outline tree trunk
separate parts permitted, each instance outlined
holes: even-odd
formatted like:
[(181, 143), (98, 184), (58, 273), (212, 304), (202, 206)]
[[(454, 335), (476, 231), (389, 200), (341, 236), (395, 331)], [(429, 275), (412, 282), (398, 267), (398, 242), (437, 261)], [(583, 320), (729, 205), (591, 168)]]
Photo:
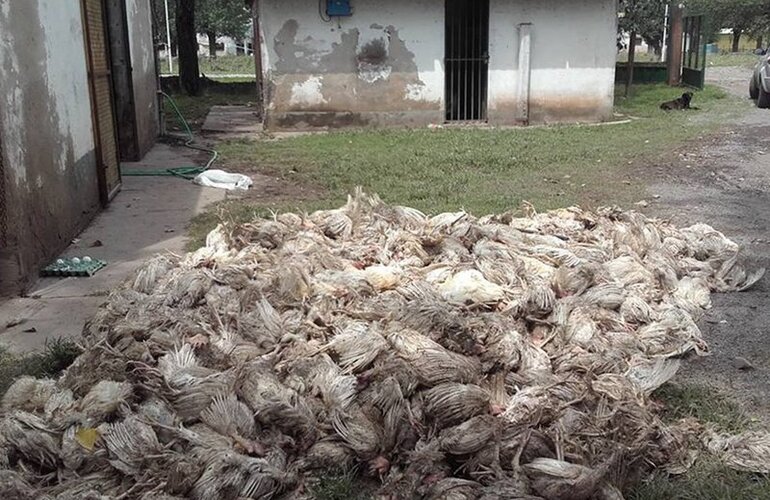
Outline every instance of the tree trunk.
[(207, 31), (206, 34), (208, 38), (209, 44), (209, 57), (213, 59), (217, 57), (216, 50), (216, 33), (211, 31)]
[(668, 84), (675, 87), (681, 83), (682, 66), (683, 32), (683, 8), (675, 2), (671, 6), (670, 26), (671, 26), (669, 33), (667, 65), (668, 71)]
[(761, 35), (757, 37), (756, 45), (756, 49), (763, 49), (763, 35), (762, 37)]
[(252, 46), (255, 63), (256, 88), (258, 97), (257, 102), (257, 112), (264, 123), (264, 95), (263, 74), (262, 69), (263, 65), (262, 56), (262, 39), (259, 14), (260, 11), (259, 0), (253, 0), (251, 5), (252, 11), (253, 41)]
[(625, 97), (628, 98), (630, 94), (630, 90), (633, 83), (634, 72), (634, 68), (636, 45), (637, 36), (636, 31), (631, 31), (628, 51), (627, 80), (625, 90)]
[(179, 63), (179, 76), (180, 86), (183, 91), (192, 96), (199, 95), (201, 88), (200, 76), (197, 51), (198, 47), (195, 26), (195, 2), (190, 0), (176, 0), (176, 26), (178, 42)]
[(739, 52), (740, 46), (740, 40), (742, 33), (742, 29), (736, 28), (733, 29), (732, 40), (732, 53)]

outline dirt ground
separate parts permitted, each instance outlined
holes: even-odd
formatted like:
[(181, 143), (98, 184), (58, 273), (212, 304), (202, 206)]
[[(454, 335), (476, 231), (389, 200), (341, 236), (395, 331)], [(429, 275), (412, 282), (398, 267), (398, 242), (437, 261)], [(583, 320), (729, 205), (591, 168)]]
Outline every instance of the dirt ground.
[[(770, 268), (770, 127), (770, 111), (747, 106), (739, 119), (729, 123), (719, 133), (705, 137), (681, 149), (666, 160), (654, 165), (648, 181), (649, 191), (655, 197), (646, 212), (672, 220), (679, 225), (705, 221), (744, 247), (745, 260), (752, 265)], [(713, 296), (713, 307), (699, 323), (712, 351), (712, 356), (688, 360), (678, 376), (679, 380), (710, 386), (737, 399), (752, 416), (770, 424), (770, 276), (766, 276), (756, 287), (744, 293)], [(708, 80), (748, 100), (748, 86), (751, 70), (743, 68), (709, 68)], [(747, 360), (754, 368), (739, 367), (746, 364), (741, 360)]]

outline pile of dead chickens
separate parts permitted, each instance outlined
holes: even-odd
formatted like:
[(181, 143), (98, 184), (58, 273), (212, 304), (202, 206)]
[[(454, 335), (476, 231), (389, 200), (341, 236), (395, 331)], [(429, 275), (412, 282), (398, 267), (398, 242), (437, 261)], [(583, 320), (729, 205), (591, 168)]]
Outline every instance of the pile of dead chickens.
[[(710, 306), (710, 292), (744, 291), (763, 276), (745, 271), (737, 262), (738, 246), (706, 224), (680, 229), (637, 213), (611, 209), (589, 212), (574, 208), (539, 214), (524, 206), (523, 215), (505, 214), (476, 218), (462, 211), (429, 217), (415, 209), (387, 204), (359, 191), (340, 209), (307, 214), (285, 213), (239, 225), (222, 225), (210, 234), (205, 247), (183, 257), (160, 255), (143, 266), (129, 283), (114, 292), (84, 330), (84, 352), (59, 380), (20, 379), (5, 393), (0, 421), (0, 497), (24, 499), (134, 498), (157, 499), (313, 498), (316, 479), (340, 470), (353, 470), (373, 484), (377, 498), (477, 499), (616, 499), (631, 472), (651, 465), (683, 469), (689, 457), (683, 436), (656, 417), (650, 393), (674, 376), (682, 356), (709, 353), (695, 320)], [(725, 452), (736, 443), (716, 436), (710, 445)], [(751, 469), (736, 451), (735, 462)]]

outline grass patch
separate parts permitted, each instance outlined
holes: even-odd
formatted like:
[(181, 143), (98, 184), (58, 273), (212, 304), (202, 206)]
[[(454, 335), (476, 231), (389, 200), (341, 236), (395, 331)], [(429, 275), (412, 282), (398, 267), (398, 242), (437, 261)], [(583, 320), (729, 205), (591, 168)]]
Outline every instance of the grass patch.
[(354, 471), (346, 472), (332, 472), (321, 477), (310, 489), (310, 493), (315, 500), (369, 500), (373, 498), (372, 489), (369, 485), (360, 480)]
[[(704, 115), (718, 122), (723, 112), (727, 111), (734, 101), (724, 90), (716, 86), (708, 85), (702, 90), (668, 86), (663, 84), (654, 84), (650, 85), (636, 85), (632, 87), (629, 99), (623, 98), (624, 88), (623, 84), (616, 86), (615, 99), (617, 112), (638, 117), (647, 118), (661, 126), (672, 129), (678, 119), (682, 121), (681, 125), (686, 129), (690, 122), (689, 118), (699, 115)], [(692, 91), (694, 95), (692, 105), (699, 108), (698, 110), (687, 111), (678, 115), (658, 109), (661, 103), (681, 96), (684, 91)]]
[[(728, 468), (717, 460), (706, 455), (702, 455), (690, 471), (681, 476), (673, 476), (661, 471), (656, 471), (648, 478), (635, 485), (624, 494), (628, 500), (654, 500), (663, 499), (688, 500), (770, 500), (770, 480), (767, 476), (736, 471)], [(751, 420), (736, 403), (722, 394), (708, 387), (689, 384), (666, 384), (656, 391), (652, 396), (663, 405), (662, 416), (664, 420), (673, 421), (689, 417), (704, 423), (712, 424), (721, 430), (733, 433), (739, 433), (748, 429), (751, 424)]]
[[(660, 57), (654, 54), (642, 51), (635, 51), (635, 62), (660, 62)], [(616, 60), (619, 62), (628, 62), (629, 53), (626, 49), (622, 51), (618, 52)]]
[(706, 58), (706, 62), (708, 66), (719, 67), (738, 67), (753, 68), (758, 62), (760, 57), (750, 52), (746, 53), (730, 53), (708, 54)]
[(0, 347), (0, 395), (5, 393), (8, 388), (19, 376), (32, 376), (38, 378), (48, 378), (57, 376), (73, 363), (82, 350), (71, 340), (59, 338), (46, 342), (43, 352), (20, 356), (13, 354), (4, 348)]
[(739, 433), (750, 427), (751, 420), (741, 409), (738, 404), (722, 394), (708, 387), (690, 384), (666, 384), (656, 391), (653, 397), (663, 404), (664, 408), (662, 416), (665, 420), (672, 421), (690, 417), (694, 418), (703, 423), (710, 423), (725, 431), (732, 433)]
[[(256, 75), (255, 61), (253, 56), (239, 55), (230, 55), (226, 56), (222, 56), (212, 59), (207, 56), (199, 56), (199, 70), (208, 77), (214, 76), (220, 74)], [(169, 74), (178, 74), (178, 58), (173, 58), (174, 68), (173, 73), (168, 73), (168, 64), (167, 59), (163, 58), (159, 59), (159, 67), (164, 75)]]
[(502, 211), (517, 207), (525, 199), (544, 209), (578, 203), (587, 206), (635, 201), (642, 195), (639, 185), (624, 188), (623, 180), (638, 178), (638, 172), (628, 168), (628, 163), (643, 157), (655, 156), (673, 145), (708, 131), (702, 120), (695, 124), (694, 117), (706, 115), (716, 124), (719, 120), (713, 112), (726, 100), (724, 92), (710, 86), (695, 98), (702, 111), (668, 114), (658, 109), (659, 103), (681, 94), (681, 90), (659, 85), (636, 87), (632, 99), (619, 99), (617, 111), (648, 119), (622, 125), (602, 126), (563, 126), (508, 129), (438, 129), (356, 131), (306, 136), (270, 142), (240, 140), (225, 142), (218, 146), (225, 166), (247, 170), (254, 165), (274, 174), (324, 187), (329, 191), (331, 201), (338, 201), (358, 184), (378, 193), (385, 199), (432, 212), (465, 208), (477, 214)]
[(729, 469), (715, 461), (702, 458), (696, 464), (688, 473), (682, 476), (673, 476), (663, 473), (655, 473), (649, 478), (623, 494), (627, 500), (770, 500), (770, 479), (766, 476), (741, 472)]
[(214, 81), (222, 83), (253, 83), (256, 87), (256, 79), (253, 77), (230, 77), (213, 75), (207, 77)]
[(318, 186), (324, 193), (322, 199), (256, 206), (249, 200), (224, 204), (194, 220), (191, 226), (191, 248), (197, 247), (220, 219), (240, 221), (275, 210), (309, 210), (340, 205), (357, 185), (378, 194), (387, 201), (415, 207), (429, 213), (465, 209), (477, 215), (517, 209), (525, 199), (541, 210), (578, 204), (587, 208), (614, 204), (626, 207), (645, 197), (644, 168), (673, 147), (716, 129), (730, 112), (735, 112), (737, 101), (715, 86), (696, 92), (695, 103), (701, 110), (667, 114), (659, 109), (659, 103), (681, 95), (682, 89), (659, 85), (636, 85), (629, 99), (617, 98), (616, 111), (637, 118), (626, 124), (598, 126), (565, 126), (495, 129), (393, 129), (338, 132), (303, 136), (273, 141), (233, 140), (218, 144), (221, 168), (243, 172), (256, 171), (273, 175), (294, 183)]

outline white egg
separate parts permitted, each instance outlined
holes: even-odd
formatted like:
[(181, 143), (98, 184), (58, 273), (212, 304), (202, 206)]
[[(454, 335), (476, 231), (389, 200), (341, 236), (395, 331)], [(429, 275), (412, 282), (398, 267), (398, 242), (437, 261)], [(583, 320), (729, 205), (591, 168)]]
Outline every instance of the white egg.
[(92, 258), (90, 256), (86, 256), (82, 258), (83, 262), (92, 262)]
[(62, 259), (57, 259), (56, 264), (61, 265), (65, 264), (64, 263), (64, 260)]
[(78, 264), (80, 263), (80, 259), (76, 257), (74, 259), (73, 257), (71, 261), (72, 263), (73, 264)]

